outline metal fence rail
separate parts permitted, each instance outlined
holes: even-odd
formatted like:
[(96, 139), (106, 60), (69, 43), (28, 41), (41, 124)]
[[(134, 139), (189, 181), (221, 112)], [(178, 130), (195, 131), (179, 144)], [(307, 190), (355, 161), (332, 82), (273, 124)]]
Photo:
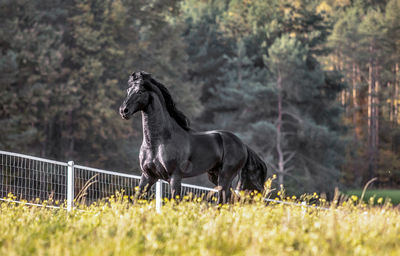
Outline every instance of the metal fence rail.
[[(0, 200), (5, 200), (15, 202), (28, 201), (30, 205), (39, 205), (44, 200), (49, 200), (45, 206), (59, 208), (53, 204), (57, 202), (67, 202), (67, 210), (71, 210), (75, 201), (82, 204), (90, 204), (99, 200), (109, 197), (117, 192), (122, 192), (129, 197), (133, 196), (140, 180), (139, 176), (93, 168), (74, 164), (73, 160), (67, 163), (15, 153), (0, 150)], [(150, 190), (150, 198), (156, 198), (156, 208), (158, 212), (161, 210), (163, 198), (171, 198), (170, 187), (167, 182), (159, 180)], [(181, 197), (191, 194), (194, 197), (201, 197), (208, 199), (218, 191), (215, 189), (182, 183)], [(271, 202), (319, 209), (328, 210), (328, 208), (306, 205), (305, 202), (301, 204), (269, 199), (265, 199), (266, 202)], [(16, 198), (10, 199), (6, 199), (11, 192)]]
[(77, 201), (81, 203), (90, 204), (101, 199), (109, 197), (115, 194), (116, 191), (122, 192), (129, 197), (134, 196), (136, 187), (139, 186), (140, 176), (125, 174), (87, 167), (79, 165), (74, 165), (74, 194)]
[[(0, 151), (1, 162), (0, 163), (0, 197), (3, 201), (11, 192), (16, 197), (14, 201), (25, 200), (29, 202), (48, 200), (50, 204), (57, 201), (62, 202), (67, 201), (67, 209), (71, 210), (75, 202), (86, 204), (90, 204), (96, 201), (109, 197), (117, 192), (122, 192), (129, 197), (135, 195), (135, 188), (139, 186), (140, 176), (98, 169), (74, 164), (73, 160), (67, 163), (15, 153), (4, 151)], [(151, 188), (150, 193), (150, 198), (156, 198), (157, 209), (160, 210), (163, 198), (171, 198), (169, 183), (162, 181), (158, 181), (156, 185)], [(182, 184), (181, 197), (190, 194), (196, 197), (206, 197), (218, 191), (217, 190), (188, 184)]]
[[(181, 197), (183, 197), (186, 195), (191, 195), (194, 197), (198, 197), (196, 198), (202, 197), (206, 198), (215, 194), (217, 191), (216, 189), (210, 188), (194, 185), (183, 183), (181, 185)], [(161, 180), (161, 189), (163, 197), (164, 198), (171, 198), (171, 192), (169, 183), (165, 182), (166, 181)]]
[(46, 199), (61, 200), (65, 200), (67, 193), (67, 164), (65, 163), (13, 153), (2, 151), (0, 151), (0, 197), (2, 198), (7, 197), (8, 193), (12, 193), (17, 199), (22, 200), (33, 201), (38, 199), (42, 200)]

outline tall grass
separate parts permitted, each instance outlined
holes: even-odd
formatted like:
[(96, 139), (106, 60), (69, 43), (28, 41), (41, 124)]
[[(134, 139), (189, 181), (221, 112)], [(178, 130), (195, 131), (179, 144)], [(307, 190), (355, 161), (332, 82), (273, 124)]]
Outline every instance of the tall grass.
[(154, 202), (141, 201), (133, 204), (125, 197), (121, 196), (70, 212), (42, 207), (35, 207), (6, 202), (0, 203), (0, 255), (400, 255), (400, 211), (388, 204), (370, 205), (359, 203), (355, 197), (328, 210), (322, 210), (277, 204), (264, 205), (260, 196), (250, 203), (242, 202), (221, 206), (189, 200), (178, 203), (170, 201), (164, 203), (161, 214), (156, 214)]
[[(396, 205), (400, 204), (400, 190), (390, 189), (370, 189), (365, 192), (365, 198), (375, 197), (377, 199), (382, 198), (386, 199), (390, 199), (392, 204)], [(355, 190), (350, 190), (346, 191), (346, 194), (350, 195), (354, 195), (361, 196), (363, 190), (359, 189), (353, 189)]]

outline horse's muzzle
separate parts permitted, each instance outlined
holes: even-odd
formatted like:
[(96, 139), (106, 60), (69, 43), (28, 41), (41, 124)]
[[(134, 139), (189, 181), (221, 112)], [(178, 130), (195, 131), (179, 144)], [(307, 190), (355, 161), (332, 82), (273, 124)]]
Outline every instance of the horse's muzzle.
[(120, 114), (123, 119), (128, 120), (130, 117), (129, 113), (129, 109), (126, 107), (122, 108), (121, 106), (120, 110)]

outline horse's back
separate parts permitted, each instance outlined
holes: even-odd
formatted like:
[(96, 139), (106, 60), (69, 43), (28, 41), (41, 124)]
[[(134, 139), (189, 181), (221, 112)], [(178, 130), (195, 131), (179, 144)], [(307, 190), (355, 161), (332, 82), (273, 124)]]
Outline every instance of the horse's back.
[(223, 142), (225, 145), (225, 147), (233, 146), (237, 147), (237, 150), (241, 150), (246, 151), (246, 146), (238, 136), (233, 133), (229, 131), (223, 130), (211, 130), (213, 131), (208, 131), (205, 133), (214, 134), (219, 134), (222, 138)]
[(209, 131), (211, 132), (199, 132), (191, 133), (190, 140), (190, 152), (189, 161), (193, 167), (190, 172), (183, 173), (186, 178), (187, 177), (195, 176), (208, 171), (217, 167), (222, 162), (223, 152), (223, 147), (221, 138), (219, 134)]
[[(222, 130), (214, 130), (210, 131), (202, 132), (196, 134), (202, 134), (210, 136), (215, 136), (213, 137), (220, 141), (218, 146), (220, 146), (222, 151), (222, 155), (229, 154), (230, 158), (246, 158), (247, 156), (247, 148), (240, 138), (233, 133), (228, 131)], [(223, 159), (220, 160), (223, 161)]]

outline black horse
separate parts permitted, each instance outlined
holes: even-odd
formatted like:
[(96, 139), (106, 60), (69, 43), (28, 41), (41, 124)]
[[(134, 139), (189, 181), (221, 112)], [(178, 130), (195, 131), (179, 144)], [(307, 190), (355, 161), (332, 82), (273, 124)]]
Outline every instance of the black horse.
[(216, 185), (218, 190), (218, 203), (225, 203), (229, 200), (231, 184), (235, 176), (239, 175), (237, 190), (255, 190), (262, 191), (267, 175), (267, 167), (257, 154), (232, 133), (227, 131), (216, 131), (196, 132), (190, 128), (189, 121), (182, 112), (177, 109), (170, 94), (164, 85), (152, 78), (150, 74), (142, 71), (133, 73), (129, 78), (126, 98), (120, 107), (120, 114), (123, 119), (128, 119), (138, 111), (142, 111), (143, 139), (139, 156), (142, 172), (139, 190), (141, 194), (147, 193), (148, 189), (160, 178), (170, 183), (172, 196), (180, 195), (182, 178), (192, 177), (207, 172), (210, 181)]

